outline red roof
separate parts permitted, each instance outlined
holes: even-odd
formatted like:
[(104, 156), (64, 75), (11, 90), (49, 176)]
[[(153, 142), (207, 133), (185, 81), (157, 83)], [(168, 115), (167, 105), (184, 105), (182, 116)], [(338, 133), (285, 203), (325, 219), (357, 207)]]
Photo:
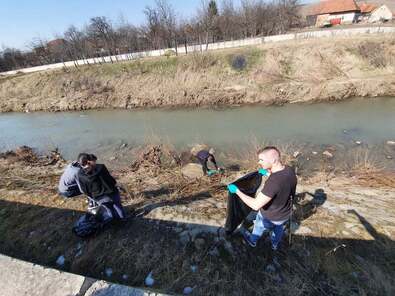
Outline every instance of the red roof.
[(372, 4), (363, 3), (359, 5), (361, 12), (362, 13), (369, 13), (373, 11), (373, 10), (377, 8), (378, 7), (373, 4)]
[(322, 1), (319, 3), (315, 5), (313, 5), (311, 12), (310, 10), (310, 15), (316, 15), (325, 14), (338, 13), (345, 12), (360, 11), (359, 7), (358, 6), (355, 2), (354, 0), (325, 0), (327, 1)]

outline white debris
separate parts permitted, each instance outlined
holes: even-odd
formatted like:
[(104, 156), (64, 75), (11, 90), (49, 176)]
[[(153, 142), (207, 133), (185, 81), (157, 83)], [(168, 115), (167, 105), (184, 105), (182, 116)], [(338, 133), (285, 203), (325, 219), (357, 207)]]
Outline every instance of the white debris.
[(59, 266), (63, 266), (65, 262), (65, 258), (62, 254), (61, 257), (60, 255), (56, 261), (56, 264)]
[(183, 291), (184, 296), (185, 295), (188, 295), (192, 293), (193, 292), (193, 288), (191, 287), (185, 287)]
[(145, 279), (145, 285), (150, 287), (153, 286), (154, 282), (154, 278), (152, 276), (152, 270)]
[(113, 270), (110, 268), (106, 268), (105, 270), (105, 274), (107, 277), (111, 277), (113, 273)]

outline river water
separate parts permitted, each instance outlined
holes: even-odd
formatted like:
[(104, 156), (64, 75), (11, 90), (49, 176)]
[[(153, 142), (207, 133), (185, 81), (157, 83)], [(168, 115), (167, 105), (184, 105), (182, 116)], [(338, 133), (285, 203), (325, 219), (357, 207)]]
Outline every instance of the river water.
[(281, 107), (269, 106), (251, 106), (214, 110), (210, 109), (154, 110), (114, 110), (52, 113), (39, 112), (35, 113), (9, 113), (0, 115), (0, 150), (11, 149), (21, 145), (26, 145), (37, 148), (42, 151), (58, 147), (66, 158), (72, 158), (81, 151), (97, 151), (101, 149), (114, 149), (127, 142), (131, 146), (141, 144), (153, 137), (160, 137), (178, 147), (193, 143), (203, 142), (222, 149), (241, 147), (255, 137), (258, 141), (287, 142), (319, 144), (328, 144), (360, 141), (369, 145), (380, 144), (387, 140), (395, 140), (395, 98), (376, 98), (372, 99), (356, 99), (338, 103), (290, 104)]

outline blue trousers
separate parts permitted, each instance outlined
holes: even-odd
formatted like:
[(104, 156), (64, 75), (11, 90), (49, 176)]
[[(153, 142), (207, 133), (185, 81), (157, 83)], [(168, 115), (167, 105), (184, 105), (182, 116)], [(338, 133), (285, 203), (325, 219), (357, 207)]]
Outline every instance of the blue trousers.
[(276, 250), (283, 236), (284, 232), (284, 225), (287, 221), (287, 220), (282, 222), (281, 224), (275, 223), (274, 223), (270, 220), (264, 217), (263, 216), (259, 210), (256, 217), (256, 218), (254, 222), (254, 227), (252, 233), (252, 237), (251, 237), (254, 242), (257, 242), (259, 238), (263, 235), (264, 232), (270, 232), (270, 235), (272, 246)]

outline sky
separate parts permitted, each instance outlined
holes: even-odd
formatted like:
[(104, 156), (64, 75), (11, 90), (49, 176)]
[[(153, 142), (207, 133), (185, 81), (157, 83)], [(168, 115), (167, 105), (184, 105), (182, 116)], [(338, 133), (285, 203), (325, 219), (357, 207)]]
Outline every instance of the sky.
[[(0, 0), (0, 50), (4, 47), (12, 47), (24, 50), (29, 49), (29, 43), (35, 38), (40, 38), (44, 40), (51, 40), (62, 34), (70, 25), (74, 25), (79, 29), (88, 22), (91, 17), (100, 16), (105, 16), (114, 21), (116, 21), (121, 15), (132, 24), (139, 25), (144, 22), (144, 16), (143, 11), (146, 6), (154, 6), (155, 0), (50, 0)], [(196, 8), (200, 6), (201, 0), (168, 0), (178, 15), (187, 18), (195, 14)], [(314, 0), (304, 0), (301, 2), (310, 2)], [(235, 0), (235, 4), (239, 1)]]

